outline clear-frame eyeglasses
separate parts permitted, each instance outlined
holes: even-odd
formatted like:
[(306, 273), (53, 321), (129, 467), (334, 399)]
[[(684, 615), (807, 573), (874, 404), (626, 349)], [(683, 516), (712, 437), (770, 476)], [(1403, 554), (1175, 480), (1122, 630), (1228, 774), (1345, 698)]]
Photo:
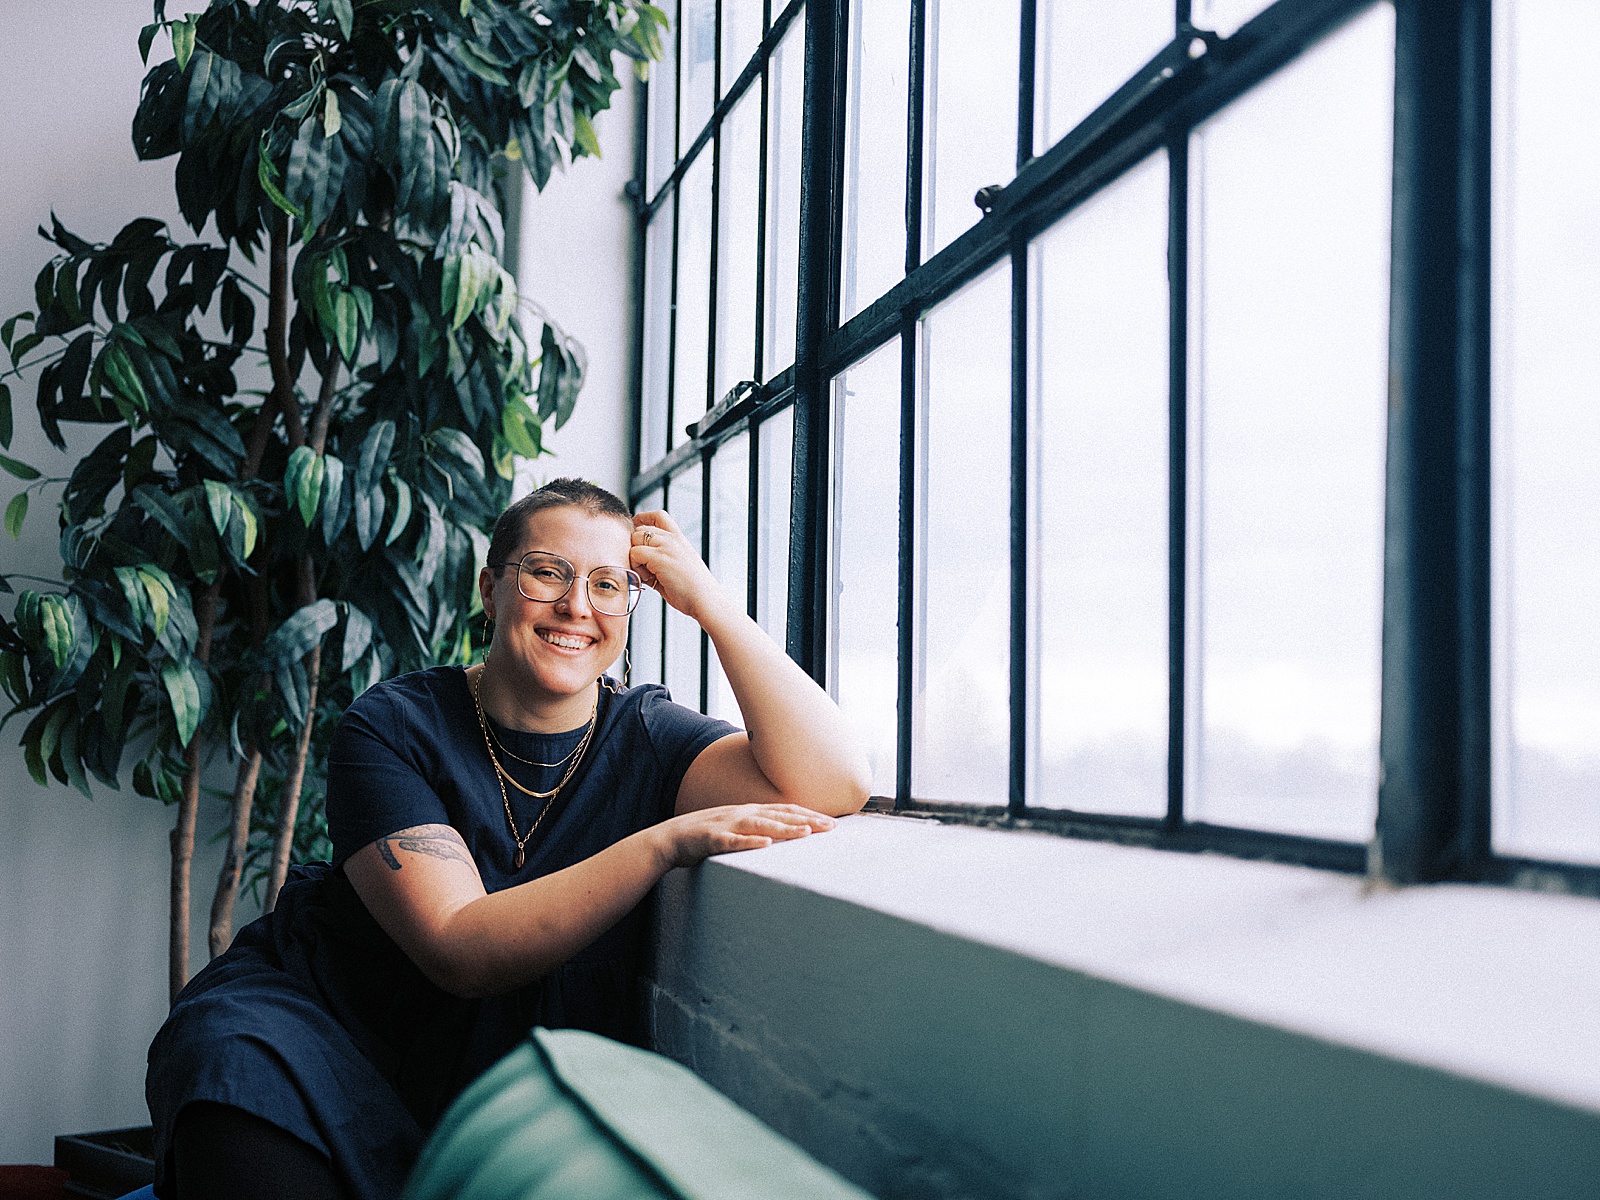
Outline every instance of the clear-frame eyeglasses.
[[(568, 594), (577, 578), (576, 568), (561, 556), (532, 550), (521, 557), (519, 562), (506, 561), (486, 564), (492, 569), (511, 567), (517, 568), (517, 586), (521, 595), (535, 602), (554, 603)], [(635, 608), (644, 585), (639, 575), (629, 569), (604, 565), (593, 569), (584, 579), (588, 604), (599, 613), (612, 616), (627, 616)]]

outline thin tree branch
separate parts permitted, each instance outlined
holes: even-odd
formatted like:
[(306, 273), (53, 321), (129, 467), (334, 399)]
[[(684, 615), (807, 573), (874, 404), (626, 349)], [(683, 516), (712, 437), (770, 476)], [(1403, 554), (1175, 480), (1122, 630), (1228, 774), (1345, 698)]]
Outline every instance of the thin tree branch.
[(257, 747), (251, 746), (245, 758), (241, 760), (232, 799), (230, 822), (230, 836), (211, 911), (209, 934), (209, 948), (213, 959), (226, 950), (233, 937), (233, 916), (249, 837), (251, 812), (262, 760), (262, 751)]
[(324, 453), (341, 364), (336, 350), (330, 345), (328, 369), (322, 376), (321, 384), (310, 428), (309, 445), (318, 456)]
[[(189, 978), (189, 947), (192, 862), (198, 809), (203, 738), (197, 727), (185, 752), (185, 773), (177, 820), (171, 835), (171, 857), (169, 939), (169, 1002), (173, 1002)], [(221, 586), (221, 575), (201, 595), (196, 612), (198, 637), (194, 657), (203, 667), (209, 659)]]
[(275, 836), (270, 875), (264, 908), (266, 912), (272, 911), (286, 879), (291, 857), (299, 805), (314, 724), (319, 684), (321, 649), (320, 642), (304, 660), (309, 683), (307, 710), (286, 775)]

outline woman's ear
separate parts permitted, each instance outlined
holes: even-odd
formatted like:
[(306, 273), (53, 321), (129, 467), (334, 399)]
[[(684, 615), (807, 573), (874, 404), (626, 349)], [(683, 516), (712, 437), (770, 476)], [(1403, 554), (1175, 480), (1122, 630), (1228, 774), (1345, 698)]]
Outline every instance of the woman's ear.
[(493, 572), (486, 566), (480, 570), (478, 584), (484, 613), (487, 619), (492, 621), (495, 617), (493, 594)]

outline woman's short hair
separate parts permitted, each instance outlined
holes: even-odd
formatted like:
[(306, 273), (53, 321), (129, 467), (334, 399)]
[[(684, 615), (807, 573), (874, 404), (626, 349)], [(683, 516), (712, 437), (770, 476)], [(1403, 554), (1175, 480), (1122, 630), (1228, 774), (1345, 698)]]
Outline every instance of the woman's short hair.
[(488, 564), (504, 563), (514, 554), (525, 533), (530, 518), (539, 511), (559, 507), (579, 507), (595, 517), (608, 516), (617, 518), (632, 527), (632, 516), (626, 505), (614, 494), (588, 481), (570, 477), (553, 480), (509, 506), (496, 520), (487, 554)]

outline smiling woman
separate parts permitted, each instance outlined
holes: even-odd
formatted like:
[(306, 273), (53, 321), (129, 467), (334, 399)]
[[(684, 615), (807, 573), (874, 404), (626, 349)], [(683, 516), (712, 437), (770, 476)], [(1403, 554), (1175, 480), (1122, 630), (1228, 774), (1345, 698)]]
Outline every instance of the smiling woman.
[[(508, 509), (498, 523), (479, 585), (494, 637), (484, 665), (425, 669), (372, 687), (345, 713), (330, 758), (327, 808), (334, 853), (332, 865), (297, 870), (274, 912), (250, 927), (184, 991), (152, 1048), (147, 1094), (155, 1124), (161, 1196), (279, 1196), (284, 1175), (262, 1163), (279, 1151), (301, 1195), (321, 1194), (304, 1179), (320, 1170), (327, 1194), (373, 1197), (396, 1195), (429, 1129), (466, 1085), (523, 1037), (530, 1026), (581, 1028), (636, 1042), (641, 1034), (636, 999), (646, 929), (635, 907), (668, 869), (825, 830), (865, 801), (867, 767), (832, 703), (726, 594), (665, 512), (630, 514), (616, 497), (580, 480), (558, 480)], [(622, 654), (631, 610), (646, 585), (706, 631), (717, 650), (749, 732), (677, 705), (660, 685), (625, 686), (604, 673)], [(248, 1148), (248, 1154), (185, 1153), (220, 1138)]]

